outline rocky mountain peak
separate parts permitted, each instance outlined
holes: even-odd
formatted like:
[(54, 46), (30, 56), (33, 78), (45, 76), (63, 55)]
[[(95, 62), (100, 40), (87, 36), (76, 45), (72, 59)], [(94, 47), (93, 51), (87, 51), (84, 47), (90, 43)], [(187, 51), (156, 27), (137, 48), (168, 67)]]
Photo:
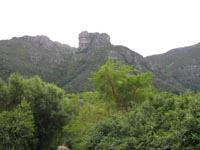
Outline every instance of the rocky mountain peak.
[[(38, 48), (47, 49), (45, 50), (54, 49), (55, 47), (56, 42), (53, 42), (49, 37), (42, 35), (38, 35), (36, 36), (23, 36), (18, 38), (16, 37), (12, 38), (12, 40), (23, 42), (23, 41), (26, 42), (27, 42), (31, 43), (34, 47)], [(59, 45), (58, 43), (57, 45)]]
[(103, 47), (110, 46), (111, 44), (110, 40), (110, 36), (108, 34), (104, 33), (97, 33), (99, 32), (94, 33), (90, 33), (86, 31), (84, 31), (80, 33), (79, 36), (79, 50), (82, 51), (86, 50), (86, 49), (95, 47), (95, 48), (99, 47)]
[(35, 42), (40, 43), (44, 43), (51, 42), (51, 39), (50, 41), (49, 37), (42, 35), (38, 35), (36, 36), (25, 36), (17, 38), (15, 37), (12, 39), (18, 39), (30, 42), (34, 42), (33, 43)]

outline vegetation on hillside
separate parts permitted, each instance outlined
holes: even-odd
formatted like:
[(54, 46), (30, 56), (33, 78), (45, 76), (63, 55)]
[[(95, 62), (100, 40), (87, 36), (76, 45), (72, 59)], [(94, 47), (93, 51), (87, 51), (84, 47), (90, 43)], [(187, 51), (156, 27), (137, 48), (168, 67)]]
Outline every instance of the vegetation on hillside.
[(181, 85), (187, 89), (190, 89), (194, 91), (199, 91), (200, 87), (200, 77), (199, 79), (200, 73), (199, 75), (200, 69), (200, 60), (199, 58), (200, 54), (200, 50), (199, 43), (194, 45), (185, 47), (178, 48), (174, 49), (162, 54), (150, 56), (147, 57), (146, 60), (151, 63), (155, 70), (159, 71), (157, 72), (162, 72), (165, 76), (160, 77), (165, 81), (167, 81), (170, 79), (176, 81)]
[(152, 77), (151, 73), (135, 74), (136, 70), (131, 67), (115, 61), (108, 59), (108, 61), (95, 72), (90, 80), (93, 82), (94, 88), (92, 92), (85, 92), (77, 94), (65, 94), (63, 90), (52, 84), (44, 82), (37, 76), (27, 79), (22, 78), (19, 74), (12, 74), (6, 83), (0, 80), (0, 149), (11, 150), (55, 150), (58, 145), (65, 145), (74, 150), (142, 150), (158, 149), (167, 150), (200, 150), (200, 93), (194, 93), (189, 91), (181, 95), (177, 95), (170, 93), (156, 91), (152, 85)]

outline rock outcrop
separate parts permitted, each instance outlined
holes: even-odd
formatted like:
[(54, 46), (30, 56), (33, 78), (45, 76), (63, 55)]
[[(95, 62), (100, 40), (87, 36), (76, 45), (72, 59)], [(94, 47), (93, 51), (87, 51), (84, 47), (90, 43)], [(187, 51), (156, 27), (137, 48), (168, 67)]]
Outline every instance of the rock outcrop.
[(78, 48), (81, 52), (89, 48), (95, 48), (102, 47), (111, 46), (110, 37), (109, 35), (105, 33), (101, 33), (101, 34), (97, 32), (95, 33), (89, 33), (86, 31), (84, 31), (80, 33), (79, 36), (79, 48)]

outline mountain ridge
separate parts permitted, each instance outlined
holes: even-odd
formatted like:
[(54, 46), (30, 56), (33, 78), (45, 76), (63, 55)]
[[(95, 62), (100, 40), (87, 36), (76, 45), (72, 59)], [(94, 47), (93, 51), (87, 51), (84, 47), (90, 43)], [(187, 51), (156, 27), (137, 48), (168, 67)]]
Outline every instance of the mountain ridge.
[(173, 49), (165, 53), (157, 55), (154, 55), (146, 57), (147, 60), (155, 69), (160, 71), (167, 76), (172, 78), (176, 80), (180, 83), (186, 88), (188, 88), (195, 91), (200, 89), (199, 82), (200, 84), (200, 78), (199, 80), (200, 74), (200, 43), (198, 43), (193, 45), (184, 47), (178, 48)]
[(91, 72), (96, 71), (100, 66), (104, 64), (109, 57), (113, 57), (113, 59), (118, 60), (134, 65), (138, 69), (143, 71), (147, 70), (145, 66), (145, 61), (141, 55), (132, 51), (126, 47), (122, 46), (116, 46), (111, 44), (109, 35), (105, 33), (90, 33), (86, 31), (79, 34), (79, 39), (80, 39), (78, 48), (70, 47), (69, 45), (56, 42), (51, 40), (46, 36), (41, 35), (39, 36), (29, 36), (15, 37), (9, 40), (0, 41), (0, 54), (1, 52), (0, 61), (0, 76), (5, 80), (10, 74), (14, 72), (18, 72), (25, 77), (29, 77), (35, 75), (39, 75), (45, 81), (54, 83), (66, 89), (66, 91), (72, 92), (88, 90), (91, 89), (91, 85), (87, 79), (91, 76)]
[[(168, 89), (174, 91), (178, 93), (184, 91), (184, 86), (182, 86), (182, 82), (173, 77), (166, 73), (165, 69), (160, 69), (166, 67), (165, 65), (161, 66), (157, 65), (160, 55), (144, 57), (138, 53), (133, 51), (125, 46), (117, 45), (113, 45), (110, 41), (110, 37), (108, 34), (95, 32), (96, 33), (91, 33), (84, 31), (79, 34), (79, 47), (77, 48), (69, 46), (70, 45), (60, 43), (52, 40), (46, 36), (42, 35), (36, 36), (29, 36), (15, 37), (9, 40), (0, 40), (0, 71), (1, 69), (0, 76), (5, 80), (10, 74), (14, 72), (18, 72), (25, 77), (29, 77), (35, 75), (39, 75), (43, 79), (48, 82), (54, 83), (62, 87), (69, 92), (79, 92), (91, 89), (91, 83), (89, 83), (88, 78), (91, 77), (91, 73), (97, 70), (100, 66), (104, 64), (109, 57), (111, 57), (117, 61), (121, 61), (127, 64), (134, 66), (140, 73), (150, 71), (154, 73), (154, 85), (158, 88), (162, 90)], [(166, 61), (169, 59), (164, 59), (161, 61)], [(171, 58), (171, 51), (169, 56)], [(154, 57), (156, 62), (153, 61)]]

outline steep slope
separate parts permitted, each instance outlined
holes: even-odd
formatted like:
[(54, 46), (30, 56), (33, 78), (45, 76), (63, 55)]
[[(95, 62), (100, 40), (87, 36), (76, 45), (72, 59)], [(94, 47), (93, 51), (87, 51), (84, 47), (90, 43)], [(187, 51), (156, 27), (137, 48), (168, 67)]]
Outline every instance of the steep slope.
[(52, 41), (48, 37), (44, 36), (37, 36), (33, 37), (29, 36), (25, 36), (17, 38), (13, 38), (10, 40), (4, 40), (0, 41), (0, 78), (6, 79), (10, 74), (14, 72), (18, 72), (25, 77), (29, 77), (34, 75), (38, 75), (44, 80), (48, 82), (54, 83), (63, 88), (68, 92), (79, 92), (87, 90), (91, 90), (92, 86), (88, 79), (91, 75), (91, 72), (95, 71), (106, 62), (109, 57), (112, 57), (114, 60), (121, 61), (127, 64), (132, 65), (138, 70), (138, 73), (149, 71), (154, 72), (154, 85), (158, 88), (162, 90), (166, 90), (175, 92), (179, 92), (183, 89), (180, 84), (173, 79), (170, 78), (164, 82), (162, 80), (164, 76), (163, 73), (158, 71), (152, 66), (139, 54), (123, 46), (116, 46), (111, 44), (109, 35), (105, 33), (89, 33), (86, 31), (84, 31), (79, 34), (79, 48), (73, 48), (67, 45)]
[(106, 62), (109, 57), (111, 57), (115, 60), (121, 61), (131, 65), (134, 65), (136, 69), (140, 70), (142, 72), (148, 71), (147, 65), (145, 59), (140, 55), (123, 46), (115, 46), (111, 44), (109, 35), (108, 35), (104, 33), (100, 34), (101, 33), (89, 33), (86, 31), (79, 33), (79, 45), (78, 52), (74, 55), (73, 59), (73, 63), (71, 63), (71, 68), (75, 68), (75, 70), (72, 69), (72, 77), (73, 77), (64, 87), (67, 91), (71, 91), (73, 92), (79, 90), (77, 91), (82, 91), (91, 89), (91, 85), (88, 80), (89, 77), (91, 77), (91, 72), (95, 71)]
[(145, 59), (150, 62), (154, 69), (160, 72), (166, 76), (162, 79), (165, 80), (170, 77), (182, 84), (185, 88), (188, 88), (194, 90), (199, 90), (200, 88), (200, 44), (196, 44), (196, 45), (185, 47), (175, 49), (171, 50), (166, 53), (163, 54), (150, 56)]
[[(30, 76), (37, 75), (41, 76), (44, 80), (49, 81), (53, 81), (55, 80), (53, 76), (58, 71), (57, 67), (63, 64), (68, 62), (74, 54), (76, 50), (67, 45), (56, 42), (51, 41), (48, 37), (42, 36), (31, 37), (29, 36), (25, 36), (18, 38), (14, 38), (10, 40), (4, 40), (0, 41), (0, 76), (4, 79), (5, 79), (11, 74), (9, 73), (18, 72), (24, 76)], [(65, 70), (61, 70), (62, 73)]]
[(18, 38), (14, 38), (10, 40), (4, 40), (0, 41), (0, 78), (6, 79), (10, 74), (14, 72), (18, 72), (25, 77), (36, 75), (40, 76), (46, 81), (55, 83), (60, 86), (65, 88), (67, 92), (77, 92), (91, 89), (91, 84), (88, 80), (89, 77), (91, 77), (91, 72), (96, 71), (98, 67), (104, 64), (109, 57), (111, 57), (116, 60), (122, 61), (128, 64), (134, 65), (136, 69), (142, 72), (149, 71), (148, 65), (144, 58), (140, 55), (123, 46), (115, 46), (111, 44), (109, 35), (105, 33), (89, 33), (86, 31), (80, 33), (79, 38), (79, 48), (73, 48), (67, 45), (56, 42), (51, 41), (48, 37), (44, 36), (36, 36), (34, 37), (26, 36)]

